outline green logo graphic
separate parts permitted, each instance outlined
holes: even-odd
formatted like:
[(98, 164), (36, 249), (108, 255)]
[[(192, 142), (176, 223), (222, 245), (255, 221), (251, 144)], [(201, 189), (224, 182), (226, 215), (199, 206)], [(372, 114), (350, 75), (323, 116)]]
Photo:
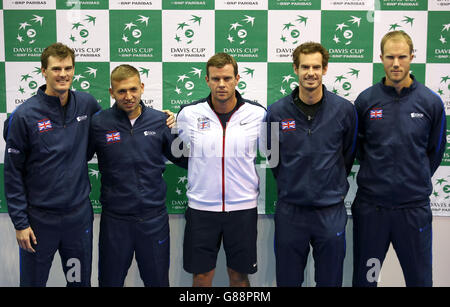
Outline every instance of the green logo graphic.
[(348, 96), (350, 96), (352, 88), (352, 84), (351, 82), (357, 79), (358, 79), (359, 73), (361, 71), (355, 68), (349, 68), (349, 71), (343, 73), (339, 75), (334, 76), (334, 80), (333, 89), (329, 89), (334, 93), (343, 97), (348, 98)]
[(28, 98), (35, 95), (37, 92), (39, 85), (38, 81), (39, 81), (41, 73), (41, 71), (40, 67), (34, 67), (34, 71), (23, 74), (20, 75), (20, 79), (18, 83), (18, 87), (17, 91), (20, 96)]
[(4, 25), (12, 25), (5, 33), (5, 55), (6, 61), (39, 61), (40, 55), (45, 48), (56, 41), (56, 16), (55, 11), (46, 11), (8, 10), (4, 12)]
[(320, 10), (321, 8), (321, 1), (301, 0), (269, 0), (269, 10)]
[(101, 213), (101, 205), (100, 201), (101, 189), (101, 175), (98, 169), (98, 165), (89, 163), (88, 165), (89, 181), (90, 179), (91, 188), (90, 197), (91, 203), (93, 207), (94, 213), (98, 214)]
[(109, 108), (110, 104), (110, 97), (107, 89), (109, 82), (109, 63), (97, 62), (90, 62), (88, 63), (76, 63), (75, 69), (75, 73), (73, 79), (72, 86), (72, 90), (75, 90), (87, 92), (94, 96), (102, 107), (104, 109)]
[(268, 69), (267, 102), (267, 106), (272, 104), (281, 98), (291, 93), (298, 85), (298, 76), (294, 73), (293, 68), (291, 63), (268, 63)]
[(96, 18), (95, 16), (87, 15), (86, 14), (84, 20), (83, 18), (84, 23), (78, 22), (76, 22), (72, 23), (72, 28), (69, 39), (74, 43), (79, 44), (81, 43), (83, 45), (87, 43), (89, 39), (89, 35), (91, 28), (91, 26), (95, 26)]
[[(389, 24), (389, 28), (388, 31), (404, 30), (405, 28), (405, 27), (409, 29), (412, 28), (414, 21), (415, 18), (406, 16), (403, 16), (403, 19), (400, 20), (391, 24)], [(409, 25), (409, 28), (405, 26)]]
[(450, 59), (450, 17), (448, 12), (434, 11), (429, 12), (428, 21), (427, 46), (427, 62), (432, 63), (449, 63)]
[(168, 109), (174, 112), (178, 112), (181, 105), (187, 104), (199, 99), (203, 98), (209, 95), (209, 88), (205, 81), (206, 72), (205, 71), (205, 63), (163, 63), (163, 109)]
[(267, 61), (267, 11), (255, 11), (250, 12), (234, 11), (216, 11), (216, 50), (219, 52), (224, 52), (228, 53), (234, 57), (239, 61), (254, 62)]
[(177, 30), (174, 38), (177, 43), (191, 44), (194, 40), (195, 32), (196, 29), (195, 26), (199, 27), (201, 23), (202, 17), (194, 15), (191, 15), (191, 18), (188, 20), (177, 24)]
[(339, 11), (322, 11), (322, 44), (327, 47), (330, 54), (330, 62), (372, 62), (373, 23), (368, 22), (366, 17), (367, 12), (361, 11), (340, 12)]
[(173, 164), (166, 164), (166, 169), (163, 175), (165, 181), (167, 185), (166, 202), (168, 213), (174, 214), (183, 213), (187, 207), (188, 202), (186, 194), (188, 185), (187, 170), (179, 167)]
[(161, 37), (161, 11), (122, 11), (112, 10), (110, 13), (110, 35), (111, 57), (111, 61), (161, 61), (162, 48)]
[(287, 43), (291, 45), (297, 45), (299, 42), (300, 37), (303, 30), (299, 29), (302, 23), (303, 23), (305, 27), (308, 19), (308, 17), (303, 16), (299, 15), (297, 16), (298, 18), (294, 21), (290, 21), (286, 23), (283, 24), (283, 27), (281, 31), (280, 39), (282, 43)]

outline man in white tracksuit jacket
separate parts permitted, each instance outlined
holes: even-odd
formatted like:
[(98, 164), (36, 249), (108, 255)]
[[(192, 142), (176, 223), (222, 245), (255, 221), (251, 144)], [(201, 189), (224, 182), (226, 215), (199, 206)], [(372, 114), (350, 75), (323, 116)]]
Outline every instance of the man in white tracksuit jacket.
[(182, 107), (177, 116), (179, 134), (184, 146), (190, 148), (188, 170), (188, 208), (186, 212), (186, 224), (184, 242), (183, 267), (188, 272), (193, 273), (193, 286), (211, 286), (215, 270), (217, 255), (223, 238), (227, 262), (227, 269), (231, 286), (249, 286), (248, 274), (257, 272), (256, 249), (257, 225), (257, 202), (259, 191), (259, 179), (255, 167), (256, 151), (262, 123), (266, 114), (265, 108), (258, 104), (242, 98), (235, 88), (239, 81), (237, 64), (233, 57), (225, 53), (219, 53), (208, 59), (206, 81), (212, 93), (207, 97)]

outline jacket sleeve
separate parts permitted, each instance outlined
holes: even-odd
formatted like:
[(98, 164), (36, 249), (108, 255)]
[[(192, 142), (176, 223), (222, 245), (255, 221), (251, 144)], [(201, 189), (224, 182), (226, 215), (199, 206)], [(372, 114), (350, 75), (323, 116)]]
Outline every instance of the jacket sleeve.
[(356, 159), (360, 162), (364, 160), (364, 148), (365, 134), (364, 121), (364, 117), (361, 104), (362, 104), (362, 101), (359, 95), (355, 102), (355, 108), (357, 116), (358, 122), (357, 132), (356, 149)]
[(344, 137), (343, 144), (343, 152), (344, 160), (347, 176), (350, 174), (354, 161), (356, 154), (356, 150), (358, 134), (358, 117), (356, 109), (353, 105), (348, 113), (347, 126)]
[(443, 103), (439, 98), (440, 103), (436, 104), (437, 106), (435, 109), (432, 120), (432, 125), (429, 137), (429, 142), (427, 150), (430, 166), (431, 175), (433, 175), (439, 166), (442, 160), (446, 147), (446, 131), (447, 127), (445, 109)]
[(8, 210), (8, 212), (16, 230), (21, 230), (29, 227), (28, 215), (26, 210), (28, 205), (27, 201), (25, 181), (25, 168), (29, 150), (28, 135), (26, 121), (19, 117), (15, 112), (4, 122), (4, 137), (6, 144), (4, 162), (4, 187)]

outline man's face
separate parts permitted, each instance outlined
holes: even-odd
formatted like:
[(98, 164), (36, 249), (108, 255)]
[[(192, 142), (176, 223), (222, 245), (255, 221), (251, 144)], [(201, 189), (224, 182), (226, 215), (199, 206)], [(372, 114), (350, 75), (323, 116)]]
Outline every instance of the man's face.
[(211, 95), (214, 102), (224, 103), (235, 97), (235, 88), (237, 85), (240, 78), (239, 75), (234, 76), (234, 68), (232, 64), (228, 64), (221, 68), (219, 68), (210, 66), (208, 69), (209, 71), (209, 76), (210, 77), (206, 76), (206, 81), (211, 91)]
[(410, 69), (410, 65), (412, 60), (414, 56), (410, 52), (409, 47), (405, 40), (401, 39), (390, 39), (385, 43), (383, 53), (380, 57), (383, 64), (386, 76), (386, 85), (395, 86), (393, 85), (401, 84), (402, 81), (408, 80)]
[(141, 100), (141, 97), (144, 91), (144, 84), (140, 80), (139, 76), (132, 76), (132, 77), (119, 81), (112, 80), (112, 88), (109, 89), (111, 97), (116, 101), (118, 108), (126, 112), (130, 118), (139, 115), (140, 110), (139, 108), (139, 104)]
[(72, 62), (72, 58), (69, 56), (63, 59), (51, 55), (48, 59), (48, 63), (47, 68), (41, 68), (42, 73), (46, 80), (46, 93), (53, 96), (57, 96), (62, 94), (66, 92), (70, 89), (72, 82), (74, 74), (74, 67)]
[(328, 67), (322, 67), (322, 54), (319, 52), (315, 52), (317, 53), (305, 54), (300, 53), (299, 58), (299, 68), (294, 65), (294, 73), (298, 76), (299, 84), (301, 90), (312, 91), (322, 86), (322, 78), (326, 73)]

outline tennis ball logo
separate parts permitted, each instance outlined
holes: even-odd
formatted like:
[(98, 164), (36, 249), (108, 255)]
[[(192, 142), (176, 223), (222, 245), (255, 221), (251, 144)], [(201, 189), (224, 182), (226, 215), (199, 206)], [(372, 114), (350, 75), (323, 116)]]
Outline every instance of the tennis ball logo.
[(177, 24), (177, 29), (174, 40), (175, 39), (178, 43), (183, 43), (190, 44), (194, 41), (195, 31), (194, 32), (194, 27), (199, 28), (201, 23), (202, 17), (194, 15), (193, 16), (192, 14), (190, 19)]
[(228, 35), (226, 39), (227, 39), (230, 44), (235, 43), (239, 44), (240, 45), (245, 44), (248, 38), (248, 34), (249, 28), (253, 28), (255, 17), (249, 16), (250, 15), (245, 15), (243, 16), (246, 17), (231, 24), (230, 23), (230, 27), (228, 31)]
[(281, 31), (281, 35), (280, 40), (284, 43), (289, 43), (294, 45), (298, 43), (301, 35), (300, 27), (303, 22), (306, 27), (306, 25), (308, 17), (298, 15), (296, 20), (283, 24), (283, 28)]
[(136, 45), (140, 44), (141, 42), (142, 37), (143, 33), (143, 27), (148, 27), (149, 20), (149, 16), (138, 15), (138, 17), (135, 21), (131, 21), (128, 23), (124, 23), (124, 28), (122, 34), (122, 41)]
[(33, 72), (20, 75), (20, 78), (18, 92), (23, 95), (26, 96), (31, 96), (35, 95), (39, 84), (36, 80), (36, 77), (40, 75), (41, 71), (39, 67), (35, 67), (35, 69)]

